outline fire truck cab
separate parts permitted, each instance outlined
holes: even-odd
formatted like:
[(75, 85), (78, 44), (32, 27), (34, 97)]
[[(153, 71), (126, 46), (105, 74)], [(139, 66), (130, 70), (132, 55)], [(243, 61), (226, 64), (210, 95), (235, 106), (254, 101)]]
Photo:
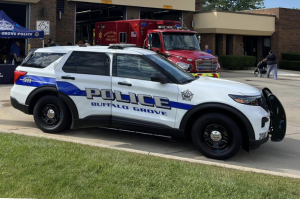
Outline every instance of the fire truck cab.
[(220, 66), (216, 57), (201, 50), (197, 37), (197, 32), (188, 30), (181, 27), (181, 21), (154, 20), (138, 19), (136, 20), (131, 20), (108, 22), (97, 22), (95, 28), (95, 45), (102, 45), (106, 46), (110, 44), (122, 43), (125, 44), (133, 44), (137, 46), (150, 49), (166, 57), (174, 63), (195, 76), (207, 76), (219, 78), (220, 76)]

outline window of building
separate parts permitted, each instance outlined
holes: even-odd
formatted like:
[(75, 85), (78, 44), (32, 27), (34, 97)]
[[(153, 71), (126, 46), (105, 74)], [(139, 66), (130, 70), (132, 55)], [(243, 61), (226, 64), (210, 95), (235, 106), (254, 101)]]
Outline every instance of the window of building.
[(262, 56), (265, 57), (269, 54), (269, 52), (271, 49), (271, 37), (263, 37), (262, 48)]
[(109, 56), (103, 53), (85, 52), (73, 52), (66, 62), (64, 66), (63, 67), (63, 71), (67, 73), (76, 73), (81, 74), (98, 75), (109, 76), (110, 60)]
[(120, 77), (136, 79), (145, 80), (151, 81), (151, 77), (153, 73), (155, 73), (159, 72), (156, 68), (144, 60), (141, 56), (129, 55), (117, 55), (117, 62), (116, 66), (117, 70), (115, 76)]
[(124, 32), (120, 32), (119, 35), (119, 42), (122, 43), (127, 43), (127, 33)]

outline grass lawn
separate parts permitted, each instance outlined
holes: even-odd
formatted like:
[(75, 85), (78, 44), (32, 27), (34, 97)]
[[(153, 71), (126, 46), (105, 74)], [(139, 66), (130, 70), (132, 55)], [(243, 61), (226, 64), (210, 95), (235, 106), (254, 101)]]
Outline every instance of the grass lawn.
[(84, 198), (135, 198), (139, 199), (150, 198), (249, 198), (257, 199), (262, 198), (300, 198), (300, 180), (271, 176), (216, 167), (189, 163), (125, 152), (45, 139), (11, 134), (0, 134), (0, 198)]

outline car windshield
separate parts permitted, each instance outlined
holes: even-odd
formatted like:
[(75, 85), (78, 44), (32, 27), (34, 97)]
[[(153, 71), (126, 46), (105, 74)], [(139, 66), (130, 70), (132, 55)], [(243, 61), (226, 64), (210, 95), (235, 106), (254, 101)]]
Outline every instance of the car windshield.
[(200, 50), (200, 46), (196, 36), (195, 34), (179, 33), (164, 33), (163, 36), (163, 38), (165, 50)]
[(162, 56), (160, 55), (147, 55), (148, 59), (149, 58), (153, 61), (160, 66), (170, 74), (177, 80), (181, 83), (186, 83), (191, 82), (195, 80), (195, 78), (186, 72), (184, 71), (173, 63)]

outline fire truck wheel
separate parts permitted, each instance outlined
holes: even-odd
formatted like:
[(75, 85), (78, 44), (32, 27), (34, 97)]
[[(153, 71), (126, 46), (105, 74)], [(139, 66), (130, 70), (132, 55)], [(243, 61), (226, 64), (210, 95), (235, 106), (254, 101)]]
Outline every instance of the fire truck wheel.
[(205, 156), (209, 158), (215, 159), (222, 160), (228, 159), (234, 156), (239, 150), (241, 146), (242, 141), (241, 134), (240, 130), (237, 124), (229, 117), (223, 114), (217, 113), (210, 113), (201, 116), (197, 119), (193, 126), (191, 134), (192, 140), (194, 144), (201, 153)]

